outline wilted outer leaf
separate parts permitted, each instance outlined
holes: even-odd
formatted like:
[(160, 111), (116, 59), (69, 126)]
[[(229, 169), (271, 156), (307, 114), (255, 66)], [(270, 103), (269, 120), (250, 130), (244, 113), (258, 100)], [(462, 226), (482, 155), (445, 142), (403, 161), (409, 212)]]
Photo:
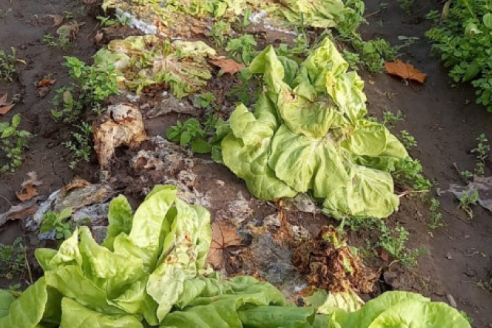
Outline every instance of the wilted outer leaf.
[(391, 75), (399, 76), (405, 80), (412, 80), (416, 81), (420, 83), (425, 83), (426, 74), (414, 68), (414, 66), (410, 64), (402, 62), (400, 59), (395, 62), (386, 62), (384, 65), (387, 73)]
[(206, 58), (215, 54), (215, 50), (201, 41), (193, 42), (179, 40), (172, 43), (152, 35), (129, 37), (123, 40), (114, 40), (109, 43), (107, 49), (101, 49), (95, 56), (94, 65), (101, 67), (112, 65), (123, 74), (119, 82), (119, 88), (134, 90), (139, 94), (144, 87), (159, 84), (169, 87), (175, 96), (181, 98), (197, 91), (207, 85), (207, 80), (212, 77)]
[(238, 235), (236, 229), (230, 226), (222, 221), (215, 221), (212, 225), (212, 242), (210, 248), (207, 261), (211, 264), (216, 268), (219, 268), (223, 267), (224, 257), (224, 252), (225, 248), (232, 246), (237, 246), (241, 244), (242, 240)]
[(212, 64), (220, 68), (223, 73), (227, 73), (232, 75), (238, 72), (245, 67), (243, 64), (239, 63), (232, 59), (224, 58), (220, 58), (209, 61), (212, 63)]

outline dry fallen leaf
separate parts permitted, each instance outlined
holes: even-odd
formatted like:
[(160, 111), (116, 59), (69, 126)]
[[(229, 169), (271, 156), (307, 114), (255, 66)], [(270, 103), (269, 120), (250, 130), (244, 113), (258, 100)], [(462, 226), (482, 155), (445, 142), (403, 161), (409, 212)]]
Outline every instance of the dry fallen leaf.
[(30, 172), (27, 174), (29, 177), (29, 179), (24, 181), (21, 186), (22, 186), (22, 190), (20, 192), (16, 192), (16, 195), (19, 200), (23, 202), (29, 200), (38, 195), (38, 191), (35, 187), (40, 185), (43, 183), (39, 180), (38, 180), (36, 172)]
[(64, 17), (61, 15), (57, 15), (58, 14), (54, 15), (48, 15), (46, 16), (53, 19), (53, 23), (52, 27), (56, 27), (61, 25), (63, 23)]
[(219, 268), (223, 267), (224, 261), (224, 250), (228, 247), (241, 245), (242, 240), (240, 236), (238, 236), (236, 229), (228, 225), (222, 221), (215, 221), (212, 225), (212, 240), (209, 254), (208, 255), (207, 261), (215, 267), (213, 268)]
[(0, 115), (4, 115), (8, 113), (15, 105), (16, 104), (9, 104), (7, 101), (8, 93), (5, 93), (0, 99)]
[(238, 63), (232, 59), (224, 58), (225, 57), (221, 57), (210, 61), (212, 64), (220, 68), (223, 73), (227, 73), (232, 75), (238, 72), (246, 66), (242, 65), (244, 64)]
[(50, 79), (44, 78), (46, 79), (42, 79), (38, 84), (38, 87), (43, 87), (55, 84), (56, 80), (54, 79)]
[(427, 75), (416, 69), (412, 64), (405, 63), (400, 60), (395, 61), (397, 62), (386, 62), (384, 65), (387, 73), (391, 75), (399, 76), (405, 80), (412, 80), (416, 81), (420, 83), (424, 83)]

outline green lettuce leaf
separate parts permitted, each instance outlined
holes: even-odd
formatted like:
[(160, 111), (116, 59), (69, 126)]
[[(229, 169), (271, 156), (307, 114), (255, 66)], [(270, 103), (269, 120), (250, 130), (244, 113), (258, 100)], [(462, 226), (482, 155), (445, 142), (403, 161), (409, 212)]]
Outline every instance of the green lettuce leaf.
[(8, 315), (10, 306), (11, 304), (15, 299), (11, 292), (0, 290), (0, 319)]
[(41, 278), (34, 284), (27, 288), (19, 298), (11, 302), (8, 314), (0, 318), (0, 328), (35, 328), (40, 323), (43, 316), (48, 298), (48, 294), (46, 288), (46, 282), (44, 278)]
[(62, 303), (62, 314), (60, 328), (118, 328), (141, 328), (145, 327), (141, 324), (141, 319), (135, 316), (123, 314), (117, 315), (113, 315), (96, 312), (86, 308), (70, 298), (63, 298)]
[(363, 82), (355, 72), (347, 72), (348, 65), (330, 40), (326, 38), (296, 71), (296, 77), (289, 76), (287, 84), (285, 69), (290, 69), (276, 55), (272, 46), (268, 47), (253, 60), (249, 69), (252, 74), (262, 74), (265, 93), (260, 97), (253, 113), (240, 104), (232, 114), (229, 121), (231, 132), (222, 141), (222, 160), (236, 175), (245, 180), (250, 192), (258, 198), (269, 200), (292, 196), (312, 190), (315, 196), (322, 199), (326, 213), (336, 218), (357, 217), (385, 218), (398, 208), (399, 200), (394, 193), (394, 184), (390, 172), (394, 170), (395, 163), (408, 156), (404, 146), (382, 125), (365, 119), (366, 109)]

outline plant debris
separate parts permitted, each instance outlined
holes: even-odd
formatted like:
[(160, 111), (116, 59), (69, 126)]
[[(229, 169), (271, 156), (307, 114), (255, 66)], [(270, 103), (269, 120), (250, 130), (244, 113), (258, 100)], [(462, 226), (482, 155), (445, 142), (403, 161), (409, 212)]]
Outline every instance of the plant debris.
[(20, 192), (16, 192), (16, 195), (19, 200), (23, 202), (27, 201), (33, 198), (38, 195), (38, 191), (37, 191), (36, 187), (42, 184), (42, 181), (38, 180), (36, 172), (30, 172), (26, 174), (29, 176), (29, 179), (24, 181), (21, 185), (22, 186), (22, 190)]
[(385, 69), (388, 74), (393, 75), (400, 77), (406, 81), (409, 80), (413, 80), (418, 82), (422, 84), (424, 83), (427, 75), (418, 70), (412, 65), (404, 62), (400, 60), (393, 62), (388, 62), (384, 63)]
[(109, 106), (106, 114), (93, 124), (94, 141), (95, 145), (94, 148), (97, 154), (101, 169), (106, 170), (110, 167), (110, 160), (114, 157), (115, 148), (125, 145), (135, 150), (147, 138), (140, 110), (135, 106), (127, 103)]
[(4, 115), (8, 113), (15, 105), (15, 104), (10, 103), (7, 101), (8, 97), (8, 93), (6, 93), (1, 97), (0, 98), (0, 115)]
[(239, 63), (232, 59), (230, 59), (223, 57), (219, 57), (219, 58), (211, 60), (210, 61), (212, 64), (220, 68), (221, 70), (220, 72), (223, 74), (227, 73), (228, 74), (233, 75), (238, 72), (245, 67), (244, 64)]
[(339, 233), (333, 228), (323, 227), (316, 238), (312, 239), (304, 239), (296, 243), (294, 247), (292, 261), (301, 273), (306, 275), (309, 283), (317, 288), (324, 289), (331, 292), (342, 292), (353, 291), (364, 294), (373, 292), (378, 275), (370, 269), (365, 266), (362, 258), (355, 248), (348, 246), (346, 239), (340, 237)]
[(207, 260), (215, 269), (219, 269), (224, 267), (224, 257), (228, 247), (237, 246), (241, 245), (242, 239), (238, 234), (235, 228), (222, 221), (215, 221), (212, 225), (212, 240)]

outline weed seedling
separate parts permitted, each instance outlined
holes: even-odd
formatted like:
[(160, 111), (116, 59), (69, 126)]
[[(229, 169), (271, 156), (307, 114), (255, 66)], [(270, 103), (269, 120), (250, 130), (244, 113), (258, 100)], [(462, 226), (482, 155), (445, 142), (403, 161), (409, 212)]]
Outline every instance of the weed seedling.
[(414, 0), (398, 0), (399, 3), (401, 8), (408, 14), (410, 14), (413, 8), (414, 4)]
[(56, 233), (55, 238), (59, 240), (63, 240), (68, 238), (72, 235), (73, 231), (73, 226), (71, 220), (67, 220), (72, 216), (72, 209), (73, 208), (69, 207), (64, 209), (59, 213), (51, 211), (47, 212), (43, 218), (42, 223), (40, 229), (40, 233), (45, 233), (50, 231), (55, 230)]
[(384, 111), (383, 114), (383, 120), (382, 124), (386, 126), (387, 128), (391, 128), (395, 126), (397, 122), (402, 121), (404, 121), (403, 114), (401, 111), (402, 110), (398, 110), (396, 114), (395, 114), (390, 111)]
[(431, 223), (429, 223), (428, 227), (433, 230), (442, 227), (446, 226), (446, 225), (442, 220), (442, 213), (439, 212), (440, 202), (436, 198), (432, 198), (431, 201), (430, 211), (431, 217)]
[(23, 154), (24, 151), (27, 147), (28, 141), (35, 137), (28, 131), (18, 129), (21, 119), (20, 114), (17, 114), (12, 117), (11, 123), (5, 122), (0, 122), (0, 149), (7, 159), (7, 163), (0, 168), (0, 173), (13, 172), (22, 164)]
[(15, 76), (16, 71), (15, 66), (15, 64), (19, 61), (16, 56), (16, 52), (15, 48), (11, 47), (11, 51), (10, 54), (0, 49), (0, 80), (3, 80), (7, 82), (12, 82)]
[(406, 149), (410, 149), (417, 146), (417, 142), (413, 136), (408, 133), (408, 131), (404, 130), (402, 130), (401, 133), (401, 140)]
[(242, 31), (251, 23), (250, 19), (253, 12), (252, 8), (247, 8), (244, 12), (243, 14), (243, 18), (242, 19), (238, 18), (238, 25), (240, 31)]
[(461, 314), (463, 318), (467, 320), (469, 324), (472, 324), (473, 322), (473, 318), (469, 317), (465, 311), (461, 310), (459, 313)]
[(423, 248), (408, 250), (405, 245), (408, 240), (409, 234), (404, 227), (398, 226), (395, 228), (395, 232), (393, 232), (388, 228), (384, 222), (380, 222), (380, 226), (379, 226), (381, 234), (379, 241), (376, 245), (376, 247), (380, 247), (384, 249), (396, 259), (394, 260), (400, 261), (404, 265), (408, 267), (413, 267), (418, 264), (417, 260), (420, 255), (424, 254), (427, 251)]
[(467, 214), (469, 216), (470, 220), (473, 219), (473, 212), (470, 206), (471, 205), (476, 205), (479, 199), (479, 195), (478, 190), (474, 190), (472, 193), (468, 193), (464, 192), (460, 198), (459, 196), (459, 201), (460, 203), (459, 208), (463, 209)]
[(166, 135), (167, 139), (175, 142), (179, 142), (181, 146), (190, 146), (193, 152), (200, 153), (208, 153), (211, 151), (212, 147), (208, 141), (206, 140), (208, 136), (206, 131), (198, 120), (194, 119), (189, 119), (184, 123), (177, 121), (176, 126), (172, 126), (166, 131)]
[(53, 102), (55, 109), (51, 111), (54, 119), (61, 119), (67, 123), (75, 121), (84, 109), (90, 109), (100, 114), (102, 102), (111, 95), (119, 93), (118, 88), (117, 77), (122, 74), (113, 67), (115, 66), (110, 65), (103, 67), (98, 67), (88, 66), (83, 62), (74, 57), (65, 57), (66, 61), (66, 65), (69, 69), (69, 74), (73, 81), (72, 86), (63, 88), (57, 90)]
[(75, 126), (78, 131), (72, 133), (72, 140), (64, 143), (64, 144), (72, 153), (72, 159), (69, 165), (70, 169), (74, 169), (79, 162), (82, 161), (88, 163), (90, 160), (91, 148), (90, 142), (92, 134), (92, 126), (85, 122), (80, 125)]
[(8, 23), (6, 21), (7, 19), (7, 15), (12, 12), (12, 9), (10, 8), (6, 9), (7, 10), (0, 9), (0, 19), (4, 21), (4, 24)]
[(210, 32), (214, 43), (217, 47), (222, 48), (226, 45), (228, 38), (228, 37), (231, 33), (231, 27), (228, 23), (221, 21), (219, 21), (212, 26)]
[(23, 243), (20, 237), (14, 240), (13, 245), (0, 244), (0, 263), (3, 263), (0, 267), (0, 277), (5, 278), (10, 280), (17, 277), (21, 276), (24, 272), (26, 268), (26, 248)]
[(249, 34), (245, 34), (238, 38), (229, 40), (229, 41), (225, 50), (230, 52), (230, 56), (234, 58), (239, 58), (247, 67), (256, 54), (255, 48), (257, 44), (253, 36)]
[(66, 52), (67, 51), (71, 49), (72, 43), (70, 39), (63, 34), (60, 35), (56, 37), (50, 34), (46, 34), (44, 35), (43, 36), (43, 41), (47, 46), (55, 48), (58, 47), (62, 48), (62, 50)]
[(410, 184), (414, 190), (419, 191), (429, 190), (432, 186), (431, 181), (425, 178), (422, 174), (422, 167), (418, 159), (405, 158), (396, 163), (395, 168), (393, 175), (400, 181), (404, 184)]

